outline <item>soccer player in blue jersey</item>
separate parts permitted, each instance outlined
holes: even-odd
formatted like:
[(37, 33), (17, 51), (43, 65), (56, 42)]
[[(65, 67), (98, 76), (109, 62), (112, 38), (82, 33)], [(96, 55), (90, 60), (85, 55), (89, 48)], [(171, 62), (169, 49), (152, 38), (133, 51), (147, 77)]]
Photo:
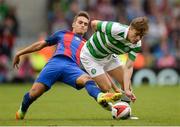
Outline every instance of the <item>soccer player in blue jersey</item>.
[(67, 31), (65, 30), (59, 31), (53, 34), (45, 40), (36, 42), (29, 46), (17, 52), (14, 58), (13, 63), (13, 67), (19, 68), (18, 67), (18, 65), (20, 61), (20, 56), (37, 51), (38, 51), (47, 46), (56, 45), (57, 45), (56, 51), (55, 52), (53, 56), (44, 67), (35, 81), (31, 89), (25, 94), (21, 105), (19, 109), (16, 113), (16, 119), (24, 119), (26, 113), (30, 105), (39, 97), (45, 92), (50, 89), (53, 84), (57, 81), (60, 81), (69, 85), (73, 87), (78, 90), (84, 87), (86, 89), (90, 96), (92, 96), (97, 102), (103, 106), (107, 106), (107, 102), (120, 99), (121, 93), (102, 93), (100, 89), (96, 86), (95, 82), (91, 79), (89, 75), (87, 75), (84, 71), (80, 69), (80, 52), (82, 47), (86, 41), (82, 37), (87, 30), (90, 19), (88, 13), (81, 11), (75, 17), (72, 26), (73, 30), (71, 31)]

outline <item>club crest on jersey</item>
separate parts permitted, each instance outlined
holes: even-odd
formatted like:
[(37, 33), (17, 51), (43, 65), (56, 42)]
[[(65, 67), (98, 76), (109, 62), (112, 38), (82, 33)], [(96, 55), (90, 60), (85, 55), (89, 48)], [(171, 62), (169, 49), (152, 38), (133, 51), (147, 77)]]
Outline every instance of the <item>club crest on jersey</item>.
[(81, 41), (80, 40), (80, 38), (76, 37), (75, 36), (75, 40)]
[(96, 73), (96, 69), (92, 68), (94, 69), (91, 69), (91, 73), (94, 74)]

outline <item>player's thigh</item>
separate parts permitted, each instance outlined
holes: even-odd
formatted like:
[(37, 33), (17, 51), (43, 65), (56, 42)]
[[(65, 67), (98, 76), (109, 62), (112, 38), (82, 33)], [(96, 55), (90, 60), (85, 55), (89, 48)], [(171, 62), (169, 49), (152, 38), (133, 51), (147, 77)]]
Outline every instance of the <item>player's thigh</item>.
[(108, 92), (111, 88), (111, 83), (108, 77), (107, 78), (107, 74), (103, 73), (105, 74), (101, 74), (95, 77), (93, 77), (93, 79), (98, 85), (103, 92)]
[(87, 74), (83, 74), (76, 79), (76, 84), (79, 86), (84, 87), (86, 82), (92, 80), (92, 78)]
[[(82, 78), (88, 78), (83, 76), (83, 75), (87, 75), (83, 70), (79, 68), (79, 66), (75, 63), (71, 62), (73, 63), (69, 63), (63, 71), (63, 74), (59, 80), (59, 81), (64, 82), (64, 83), (69, 85), (77, 89), (80, 89), (84, 87), (84, 83), (83, 83), (85, 79)], [(84, 77), (81, 77), (82, 76)]]
[(48, 87), (47, 89), (47, 86), (41, 83), (37, 82), (35, 82), (29, 92), (29, 93), (31, 97), (36, 98), (40, 96), (46, 91), (47, 91)]
[[(59, 59), (55, 58), (53, 60), (52, 58), (41, 71), (36, 80), (35, 81), (35, 82), (44, 84), (45, 85), (48, 87), (49, 90), (55, 82), (60, 78), (65, 67), (63, 66), (65, 65), (64, 61), (60, 61)], [(61, 63), (61, 64), (58, 63), (62, 62)]]
[(123, 74), (124, 76), (123, 70), (123, 66), (118, 66), (120, 67), (117, 67), (107, 72), (111, 77), (117, 81), (122, 85), (123, 85)]
[(88, 73), (91, 77), (97, 84), (101, 89), (102, 91), (106, 92), (110, 90), (111, 86), (111, 84), (107, 76), (106, 77), (106, 72), (104, 70), (104, 65), (103, 61), (104, 62), (103, 60), (102, 63), (101, 65), (100, 61), (97, 61), (91, 58), (87, 58), (89, 59), (85, 59), (88, 61), (84, 61), (83, 66)]
[(122, 63), (116, 55), (112, 55), (111, 60), (106, 64), (104, 68), (109, 75), (115, 79), (121, 84), (122, 84), (123, 78), (123, 67)]

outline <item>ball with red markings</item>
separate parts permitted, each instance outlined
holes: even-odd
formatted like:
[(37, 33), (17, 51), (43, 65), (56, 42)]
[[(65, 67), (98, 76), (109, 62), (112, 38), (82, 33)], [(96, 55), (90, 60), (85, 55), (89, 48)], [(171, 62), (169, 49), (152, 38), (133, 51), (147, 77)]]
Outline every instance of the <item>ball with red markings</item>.
[(130, 117), (131, 113), (131, 108), (129, 104), (125, 102), (118, 102), (112, 105), (112, 109), (111, 114), (112, 112), (112, 117), (115, 119), (128, 119)]

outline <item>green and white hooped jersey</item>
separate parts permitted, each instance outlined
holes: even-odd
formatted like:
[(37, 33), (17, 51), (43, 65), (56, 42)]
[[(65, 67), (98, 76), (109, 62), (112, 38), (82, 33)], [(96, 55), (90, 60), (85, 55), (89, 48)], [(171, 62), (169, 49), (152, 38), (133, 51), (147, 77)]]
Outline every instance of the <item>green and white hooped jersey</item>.
[(121, 23), (102, 21), (104, 22), (99, 22), (97, 25), (97, 30), (86, 43), (86, 47), (87, 47), (92, 56), (98, 59), (104, 58), (111, 54), (116, 54), (118, 55), (128, 53), (129, 58), (134, 61), (136, 58), (136, 53), (140, 52), (141, 50), (141, 41), (138, 41), (137, 44), (133, 44), (126, 40), (128, 29), (129, 31), (129, 27), (125, 25), (119, 24)]

